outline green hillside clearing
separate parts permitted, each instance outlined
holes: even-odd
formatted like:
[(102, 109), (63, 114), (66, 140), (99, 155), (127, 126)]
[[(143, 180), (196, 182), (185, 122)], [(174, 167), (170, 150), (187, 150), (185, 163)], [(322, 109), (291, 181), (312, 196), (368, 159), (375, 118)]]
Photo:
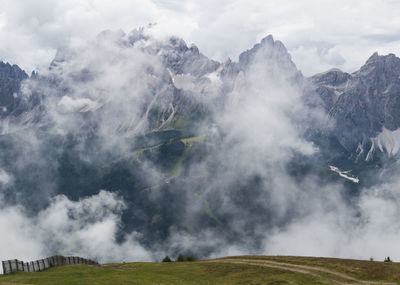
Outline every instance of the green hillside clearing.
[(325, 284), (400, 284), (400, 263), (388, 262), (390, 263), (341, 259), (304, 257), (264, 256), (241, 256), (239, 257), (230, 257), (212, 260), (191, 262), (155, 263), (145, 263), (141, 262), (99, 265), (75, 265), (56, 267), (43, 272), (31, 273), (18, 273), (0, 277), (0, 284), (208, 284)]

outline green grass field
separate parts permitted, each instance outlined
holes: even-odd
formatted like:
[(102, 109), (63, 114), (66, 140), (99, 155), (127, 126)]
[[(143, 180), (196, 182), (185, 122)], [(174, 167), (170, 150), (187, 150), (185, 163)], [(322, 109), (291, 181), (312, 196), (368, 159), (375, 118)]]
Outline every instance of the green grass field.
[(208, 284), (299, 284), (399, 284), (400, 263), (389, 263), (366, 261), (323, 258), (265, 256), (242, 256), (240, 257), (231, 257), (207, 261), (162, 263), (132, 263), (97, 265), (93, 266), (85, 265), (71, 265), (56, 267), (43, 272), (27, 273), (22, 272), (0, 277), (0, 284)]
[(396, 262), (389, 262), (373, 261), (332, 258), (312, 257), (302, 257), (280, 256), (241, 256), (239, 257), (230, 257), (233, 258), (248, 258), (256, 260), (268, 260), (280, 262), (287, 264), (292, 264), (323, 267), (336, 272), (347, 274), (357, 279), (373, 281), (394, 282), (400, 284), (400, 263)]

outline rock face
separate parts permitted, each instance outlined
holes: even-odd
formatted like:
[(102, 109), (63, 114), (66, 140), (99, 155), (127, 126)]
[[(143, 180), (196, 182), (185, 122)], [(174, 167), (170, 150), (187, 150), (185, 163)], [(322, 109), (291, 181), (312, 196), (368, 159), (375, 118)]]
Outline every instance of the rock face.
[(282, 42), (273, 40), (272, 34), (262, 39), (260, 43), (255, 44), (252, 48), (245, 51), (239, 55), (239, 62), (233, 62), (229, 59), (221, 65), (221, 70), (219, 74), (227, 89), (226, 90), (230, 91), (238, 74), (242, 72), (246, 73), (250, 66), (259, 65), (266, 71), (269, 77), (278, 79), (294, 85), (298, 85), (303, 82), (304, 78), (293, 62), (290, 55)]
[[(147, 132), (185, 127), (204, 115), (207, 111), (201, 98), (209, 91), (210, 80), (205, 75), (215, 72), (221, 64), (209, 59), (199, 52), (195, 45), (189, 46), (181, 39), (172, 37), (164, 41), (156, 41), (143, 34), (143, 30), (138, 29), (127, 35), (120, 31), (106, 31), (99, 34), (88, 50), (96, 49), (97, 53), (93, 51), (94, 56), (85, 63), (85, 57), (73, 50), (64, 49), (58, 51), (48, 70), (39, 75), (35, 74), (25, 82), (27, 94), (18, 93), (21, 80), (29, 77), (17, 74), (15, 66), (4, 74), (18, 75), (14, 81), (11, 90), (7, 84), (0, 84), (4, 90), (4, 94), (0, 94), (0, 103), (6, 107), (13, 104), (12, 108), (7, 108), (0, 126), (0, 132), (5, 133), (34, 124), (47, 124), (65, 117), (61, 120), (70, 121), (66, 113), (75, 113), (81, 120), (76, 127), (77, 132), (95, 131), (103, 122), (120, 134), (129, 136)], [(119, 79), (115, 78), (116, 86), (103, 86), (103, 82), (118, 73)], [(110, 46), (119, 56), (115, 58), (108, 58)], [(185, 88), (186, 84), (196, 86), (198, 88)], [(116, 120), (111, 122), (110, 117)]]
[[(41, 75), (36, 75), (26, 82), (29, 92), (13, 110), (15, 111), (9, 114), (6, 127), (3, 126), (3, 133), (10, 130), (10, 125), (29, 125), (35, 122), (47, 123), (53, 119), (48, 116), (72, 111), (85, 114), (85, 122), (80, 123), (79, 129), (94, 130), (101, 122), (102, 114), (108, 113), (107, 109), (122, 109), (115, 118), (121, 119), (112, 128), (129, 135), (157, 130), (179, 129), (194, 125), (200, 120), (206, 119), (210, 111), (223, 108), (227, 94), (231, 92), (239, 74), (248, 72), (249, 67), (257, 64), (272, 78), (298, 85), (305, 79), (296, 67), (283, 44), (268, 36), (252, 48), (242, 53), (238, 62), (228, 61), (222, 64), (204, 56), (195, 45), (188, 46), (182, 39), (172, 37), (164, 41), (157, 41), (143, 34), (143, 30), (136, 30), (127, 35), (120, 31), (115, 32), (107, 31), (99, 34), (92, 47), (98, 51), (91, 54), (101, 54), (103, 49), (110, 48), (103, 42), (112, 43), (116, 53), (120, 53), (120, 57), (113, 58), (101, 57), (94, 62), (85, 62), (87, 57), (80, 57), (79, 52), (67, 50), (58, 51), (47, 72)], [(108, 78), (115, 65), (123, 80), (130, 79), (113, 89), (108, 86), (102, 87), (103, 76)], [(148, 58), (147, 63), (143, 63), (143, 69), (133, 70), (135, 74), (125, 66), (131, 60), (133, 69), (136, 59), (128, 53), (139, 53), (141, 57)], [(140, 76), (145, 84), (149, 84), (142, 93), (138, 99), (134, 93), (139, 89), (132, 82)], [(121, 92), (127, 94), (121, 98), (109, 99)], [(124, 114), (123, 109), (129, 105), (133, 106)], [(74, 104), (74, 108), (67, 107), (68, 103)], [(93, 95), (104, 93), (102, 97)], [(124, 84), (123, 90), (117, 90)], [(92, 126), (86, 126), (88, 121)]]
[(21, 81), (29, 77), (28, 75), (16, 65), (11, 65), (8, 63), (0, 62), (0, 117), (3, 117), (11, 113), (15, 107), (16, 104), (15, 99), (15, 95), (19, 90)]
[(186, 43), (181, 39), (175, 37), (171, 37), (166, 43), (162, 44), (159, 51), (163, 61), (167, 67), (174, 71), (175, 74), (189, 74), (193, 76), (199, 77), (204, 75), (215, 71), (219, 67), (220, 63), (209, 59), (207, 57), (200, 53), (198, 48), (194, 44), (188, 47)]
[[(111, 41), (125, 52), (136, 48), (141, 49), (143, 54), (162, 64), (161, 69), (157, 70), (148, 64), (146, 74), (156, 78), (142, 99), (134, 103), (140, 106), (139, 111), (135, 116), (119, 114), (120, 121), (115, 128), (123, 132), (130, 133), (184, 128), (208, 117), (210, 109), (223, 108), (226, 98), (233, 89), (240, 74), (248, 72), (249, 67), (259, 66), (278, 82), (282, 79), (305, 94), (305, 99), (310, 105), (316, 104), (319, 97), (325, 110), (334, 121), (334, 128), (324, 131), (327, 136), (336, 137), (340, 145), (356, 160), (372, 160), (376, 151), (385, 152), (394, 156), (397, 152), (397, 133), (393, 133), (400, 127), (400, 61), (393, 53), (382, 57), (375, 52), (359, 70), (351, 74), (334, 69), (306, 78), (297, 69), (284, 45), (279, 41), (274, 41), (273, 36), (267, 36), (251, 48), (240, 55), (238, 62), (228, 60), (222, 64), (203, 55), (195, 45), (188, 46), (182, 39), (172, 37), (164, 41), (155, 41), (139, 29), (127, 35), (121, 31), (114, 32), (108, 31), (101, 33), (96, 40), (96, 45), (101, 46), (102, 41)], [(46, 74), (40, 76), (35, 74), (26, 82), (32, 92), (27, 96), (18, 96), (22, 80), (30, 78), (17, 66), (0, 62), (0, 115), (3, 120), (2, 133), (7, 132), (10, 125), (27, 125), (48, 120), (47, 114), (56, 112), (67, 103), (73, 102), (91, 126), (80, 126), (84, 129), (94, 129), (99, 123), (99, 119), (104, 111), (118, 101), (92, 97), (74, 98), (70, 94), (76, 92), (76, 86), (81, 86), (84, 91), (92, 82), (101, 81), (99, 74), (108, 71), (94, 70), (84, 64), (78, 70), (70, 63), (80, 58), (73, 51), (59, 51)], [(49, 93), (59, 104), (55, 110), (48, 110)], [(111, 97), (114, 91), (102, 88), (101, 92), (109, 92)], [(126, 88), (135, 90), (136, 86), (130, 86), (128, 82)], [(104, 66), (107, 66), (108, 59), (104, 59)]]
[(302, 76), (301, 72), (297, 69), (291, 58), (291, 57), (283, 43), (279, 41), (274, 41), (274, 40), (271, 34), (261, 40), (261, 42), (257, 44), (252, 48), (240, 54), (239, 59), (238, 65), (240, 70), (246, 70), (252, 64), (256, 61), (268, 68), (268, 72), (272, 77), (281, 76), (283, 75), (289, 82), (294, 82), (302, 80)]
[(357, 154), (359, 159), (371, 159), (371, 155), (374, 147), (374, 143), (373, 139), (385, 130), (390, 132), (397, 130), (400, 126), (400, 59), (392, 54), (381, 56), (375, 52), (359, 70), (351, 74), (346, 73), (336, 69), (328, 71), (324, 73), (318, 74), (310, 78), (313, 83), (316, 87), (316, 91), (324, 101), (326, 109), (335, 120), (336, 124), (334, 131), (340, 142), (347, 150)]
[[(48, 69), (29, 77), (16, 66), (0, 63), (0, 105), (6, 109), (0, 119), (0, 176), (10, 172), (14, 179), (9, 185), (0, 181), (0, 191), (8, 200), (16, 203), (20, 201), (35, 213), (48, 206), (48, 198), (62, 194), (73, 200), (96, 195), (101, 188), (119, 194), (128, 205), (121, 219), (121, 241), (126, 233), (139, 233), (140, 243), (155, 252), (164, 244), (176, 237), (209, 232), (221, 239), (214, 248), (224, 244), (242, 245), (246, 238), (281, 227), (285, 229), (302, 214), (309, 216), (303, 205), (325, 200), (326, 191), (320, 191), (320, 185), (328, 185), (337, 179), (346, 179), (345, 190), (340, 195), (356, 195), (358, 187), (374, 185), (374, 170), (358, 162), (372, 161), (380, 155), (396, 155), (400, 150), (400, 60), (393, 55), (381, 56), (374, 54), (359, 71), (351, 74), (334, 69), (306, 79), (297, 68), (283, 44), (269, 36), (240, 55), (237, 62), (229, 60), (220, 63), (203, 56), (195, 45), (188, 46), (182, 39), (173, 37), (162, 41), (154, 40), (138, 29), (129, 34), (108, 31), (99, 35), (93, 43), (80, 50), (60, 50)], [(213, 249), (207, 241), (197, 249), (200, 255), (211, 253)], [(267, 241), (261, 235), (248, 247), (257, 249)], [(281, 203), (283, 195), (289, 197), (284, 206), (288, 210), (282, 211)], [(352, 196), (347, 201), (359, 207), (358, 201)], [(323, 200), (313, 200), (315, 195), (322, 195)], [(316, 181), (316, 187), (310, 187), (310, 180)], [(324, 120), (330, 116), (333, 125)]]

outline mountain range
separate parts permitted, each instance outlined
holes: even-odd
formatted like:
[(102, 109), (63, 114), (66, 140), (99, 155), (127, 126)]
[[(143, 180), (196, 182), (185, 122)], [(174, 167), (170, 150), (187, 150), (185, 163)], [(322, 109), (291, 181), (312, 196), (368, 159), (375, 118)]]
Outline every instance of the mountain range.
[[(167, 87), (162, 94), (154, 92), (143, 106), (141, 117), (133, 128), (142, 127), (142, 133), (183, 128), (175, 125), (184, 118), (187, 125), (196, 119), (187, 118), (187, 110), (195, 108), (200, 113), (207, 113), (209, 106), (201, 106), (203, 102), (189, 93), (194, 91), (207, 98), (212, 80), (218, 80), (222, 87), (221, 97), (231, 92), (235, 81), (241, 72), (245, 72), (257, 55), (272, 76), (284, 76), (286, 80), (300, 89), (309, 97), (318, 96), (325, 110), (335, 125), (328, 133), (336, 137), (343, 148), (350, 153), (350, 159), (370, 161), (376, 152), (382, 152), (388, 155), (395, 155), (399, 148), (397, 130), (400, 126), (397, 96), (400, 90), (400, 59), (393, 54), (382, 56), (374, 53), (359, 70), (350, 74), (337, 69), (333, 69), (306, 78), (296, 67), (284, 45), (279, 41), (274, 41), (272, 36), (268, 36), (252, 48), (240, 54), (238, 62), (227, 61), (221, 64), (204, 56), (194, 44), (190, 47), (181, 39), (172, 37), (164, 42), (157, 42), (145, 48), (146, 53), (159, 56), (165, 69), (161, 83)], [(25, 80), (31, 84), (46, 85), (57, 88), (64, 88), (61, 76), (65, 76), (65, 71), (57, 69), (65, 60), (60, 50), (45, 75), (39, 77), (34, 71), (30, 77), (16, 65), (0, 62), (1, 91), (0, 102), (2, 110), (2, 132), (7, 134), (7, 122), (22, 122), (21, 128), (30, 123), (26, 118), (20, 119), (40, 105), (40, 97), (44, 94), (34, 94), (29, 99), (21, 98), (20, 85)], [(151, 41), (139, 31), (133, 31), (122, 45), (133, 46), (138, 41)], [(83, 69), (80, 74), (67, 74), (80, 82), (90, 75), (90, 71)], [(105, 31), (97, 37), (115, 40), (117, 32)], [(83, 103), (79, 112), (93, 112), (91, 108)], [(39, 114), (30, 114), (30, 119), (39, 118)], [(65, 89), (58, 94), (62, 99), (63, 93), (68, 94)], [(223, 98), (209, 98), (217, 100), (222, 104)], [(145, 121), (147, 126), (139, 124)]]
[[(310, 188), (307, 181), (312, 177), (319, 184), (340, 185), (346, 190), (340, 194), (351, 204), (363, 188), (378, 185), (388, 170), (395, 169), (400, 147), (400, 59), (393, 54), (385, 55), (373, 54), (359, 70), (349, 73), (334, 68), (307, 78), (297, 68), (283, 43), (268, 36), (240, 55), (237, 61), (218, 62), (203, 55), (195, 45), (188, 46), (182, 39), (175, 37), (159, 40), (147, 35), (142, 28), (127, 34), (120, 31), (104, 31), (82, 49), (61, 48), (47, 70), (33, 72), (30, 76), (16, 65), (0, 62), (0, 167), (12, 177), (12, 183), (0, 183), (7, 204), (23, 204), (29, 214), (34, 215), (48, 207), (54, 196), (62, 194), (74, 201), (96, 194), (101, 188), (120, 195), (126, 203), (117, 237), (121, 243), (132, 230), (140, 234), (137, 239), (146, 248), (161, 248), (176, 252), (182, 249), (182, 244), (173, 244), (174, 234), (195, 236), (202, 232), (213, 236), (213, 244), (201, 243), (182, 250), (201, 256), (208, 256), (222, 244), (243, 244), (256, 252), (262, 245), (264, 233), (289, 226), (296, 218), (305, 214), (305, 208), (298, 202), (309, 199), (303, 195)], [(299, 197), (287, 200), (283, 209), (278, 202), (277, 193), (291, 197), (296, 187)], [(59, 243), (49, 243), (49, 252), (58, 251)]]

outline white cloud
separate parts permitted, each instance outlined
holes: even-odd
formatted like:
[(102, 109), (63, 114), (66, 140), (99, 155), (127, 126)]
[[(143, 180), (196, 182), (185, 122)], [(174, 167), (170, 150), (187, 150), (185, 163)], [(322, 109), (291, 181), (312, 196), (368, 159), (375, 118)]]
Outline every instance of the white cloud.
[[(128, 31), (139, 26), (145, 26), (150, 23), (158, 23), (153, 32), (160, 36), (175, 34), (184, 38), (189, 42), (195, 42), (206, 55), (223, 61), (229, 56), (235, 58), (242, 51), (250, 47), (267, 34), (271, 34), (285, 43), (299, 67), (308, 75), (333, 67), (338, 67), (348, 71), (355, 71), (375, 50), (382, 53), (397, 52), (400, 44), (399, 29), (400, 17), (397, 12), (400, 8), (400, 2), (387, 0), (371, 1), (322, 1), (312, 0), (292, 1), (288, 0), (254, 1), (237, 0), (231, 1), (186, 1), (164, 0), (126, 1), (122, 0), (106, 1), (95, 0), (82, 2), (77, 0), (64, 1), (35, 0), (27, 2), (8, 0), (0, 0), (0, 40), (2, 44), (0, 51), (1, 59), (21, 64), (25, 69), (45, 68), (53, 57), (56, 49), (65, 44), (78, 44), (105, 29), (116, 29), (121, 28)], [(330, 47), (321, 53), (326, 46)]]
[(13, 177), (8, 173), (4, 170), (2, 169), (0, 169), (0, 185), (2, 184), (6, 186), (11, 183), (12, 183), (13, 179)]
[(58, 106), (62, 108), (62, 111), (67, 112), (82, 112), (90, 110), (94, 110), (101, 106), (101, 105), (87, 98), (82, 98), (74, 99), (68, 96), (63, 96), (60, 101), (59, 100)]
[[(297, 221), (284, 230), (280, 229), (266, 239), (265, 250), (266, 254), (319, 256), (366, 259), (372, 257), (377, 260), (383, 260), (387, 255), (396, 260), (400, 260), (400, 247), (397, 241), (400, 231), (400, 226), (398, 222), (399, 210), (399, 193), (398, 180), (370, 189), (364, 189), (357, 205), (353, 208), (347, 207), (343, 201), (333, 196), (333, 191), (326, 192), (325, 200), (333, 202), (333, 211), (326, 208), (316, 207), (311, 211), (309, 216)], [(326, 205), (321, 200), (319, 205)]]
[(5, 206), (0, 208), (0, 226), (7, 233), (0, 235), (0, 244), (1, 260), (14, 259), (29, 261), (34, 260), (58, 253), (67, 256), (72, 255), (95, 259), (102, 262), (141, 260), (148, 261), (153, 258), (137, 241), (138, 234), (133, 232), (125, 236), (125, 242), (117, 243), (116, 236), (120, 223), (121, 213), (125, 206), (123, 201), (115, 194), (105, 191), (100, 191), (99, 194), (76, 201), (72, 201), (62, 195), (54, 197), (50, 205), (35, 216), (29, 216), (21, 206)]
[[(196, 42), (207, 55), (219, 58), (236, 55), (270, 32), (286, 43), (299, 67), (310, 73), (337, 66), (350, 70), (359, 66), (373, 49), (379, 47), (386, 52), (394, 48), (397, 17), (393, 11), (397, 3), (382, 1), (371, 4), (328, 0), (324, 5), (312, 0), (293, 3), (286, 1), (234, 1), (210, 2), (147, 1), (133, 2), (121, 1), (61, 2), (36, 0), (23, 5), (14, 1), (0, 0), (6, 15), (0, 30), (0, 55), (27, 68), (47, 66), (57, 48), (63, 45), (85, 47), (81, 44), (105, 28), (129, 28), (153, 22), (158, 22), (151, 32), (161, 37), (167, 33), (177, 34), (190, 41)], [(294, 124), (287, 114), (310, 113), (301, 103), (300, 94), (288, 86), (279, 73), (273, 78), (259, 61), (245, 75), (240, 74), (230, 98), (234, 100), (225, 113), (216, 118), (227, 132), (226, 142), (231, 143), (219, 158), (226, 171), (210, 191), (237, 181), (238, 177), (251, 177), (254, 173), (269, 181), (257, 199), (273, 212), (272, 221), (277, 224), (293, 211), (300, 216), (284, 230), (280, 229), (269, 241), (277, 253), (328, 255), (340, 256), (345, 253), (363, 257), (367, 254), (386, 254), (379, 237), (381, 231), (396, 222), (395, 201), (365, 193), (360, 201), (361, 217), (369, 219), (367, 224), (348, 233), (346, 229), (352, 229), (354, 212), (336, 195), (341, 189), (320, 188), (317, 182), (310, 182), (310, 187), (299, 185), (285, 172), (284, 164), (290, 160), (293, 150), (306, 155), (315, 152), (313, 145), (303, 140), (301, 127)], [(74, 202), (61, 195), (53, 199), (51, 205), (34, 217), (28, 217), (22, 207), (8, 206), (0, 208), (0, 227), (9, 229), (7, 235), (0, 239), (0, 250), (5, 258), (33, 259), (59, 248), (63, 249), (62, 253), (96, 257), (103, 261), (139, 259), (149, 260), (151, 257), (137, 241), (137, 233), (129, 233), (122, 244), (117, 244), (115, 238), (124, 204), (116, 195), (102, 191), (97, 195)], [(97, 42), (95, 46), (79, 51), (78, 56), (65, 64), (66, 75), (70, 75), (84, 67), (92, 67), (89, 71), (100, 72), (100, 76), (93, 81), (76, 83), (71, 87), (71, 96), (65, 96), (55, 104), (68, 112), (112, 99), (109, 109), (105, 108), (103, 133), (110, 135), (121, 121), (134, 125), (138, 123), (138, 104), (131, 103), (144, 98), (150, 85), (159, 82), (162, 74), (158, 60), (135, 49), (126, 49), (110, 44)], [(225, 203), (219, 210), (224, 214), (236, 215), (237, 219), (232, 226), (235, 230), (241, 230), (255, 217), (249, 208), (240, 213), (228, 196), (221, 193)], [(191, 248), (194, 244), (200, 247), (213, 241), (215, 233), (206, 231), (197, 236), (176, 235), (171, 237), (171, 246)], [(75, 129), (80, 117), (71, 122), (70, 116), (51, 111), (57, 126)], [(247, 246), (242, 249), (235, 246), (224, 247), (224, 240), (216, 241), (224, 254), (249, 250)], [(398, 228), (392, 230), (383, 244), (388, 247), (395, 244)], [(268, 236), (268, 225), (254, 225), (260, 235)], [(147, 78), (146, 65), (152, 65), (159, 76)], [(195, 87), (190, 78), (179, 78), (187, 89)], [(354, 251), (345, 251), (348, 247), (340, 247), (347, 241), (352, 242)], [(6, 173), (0, 172), (0, 183), (10, 181)], [(188, 226), (193, 223), (193, 215), (186, 215)], [(383, 21), (378, 17), (383, 15), (391, 21)], [(203, 164), (193, 170), (200, 172)], [(361, 251), (366, 247), (371, 248), (370, 252)], [(324, 206), (334, 208), (327, 212)], [(383, 215), (382, 208), (390, 210)]]

